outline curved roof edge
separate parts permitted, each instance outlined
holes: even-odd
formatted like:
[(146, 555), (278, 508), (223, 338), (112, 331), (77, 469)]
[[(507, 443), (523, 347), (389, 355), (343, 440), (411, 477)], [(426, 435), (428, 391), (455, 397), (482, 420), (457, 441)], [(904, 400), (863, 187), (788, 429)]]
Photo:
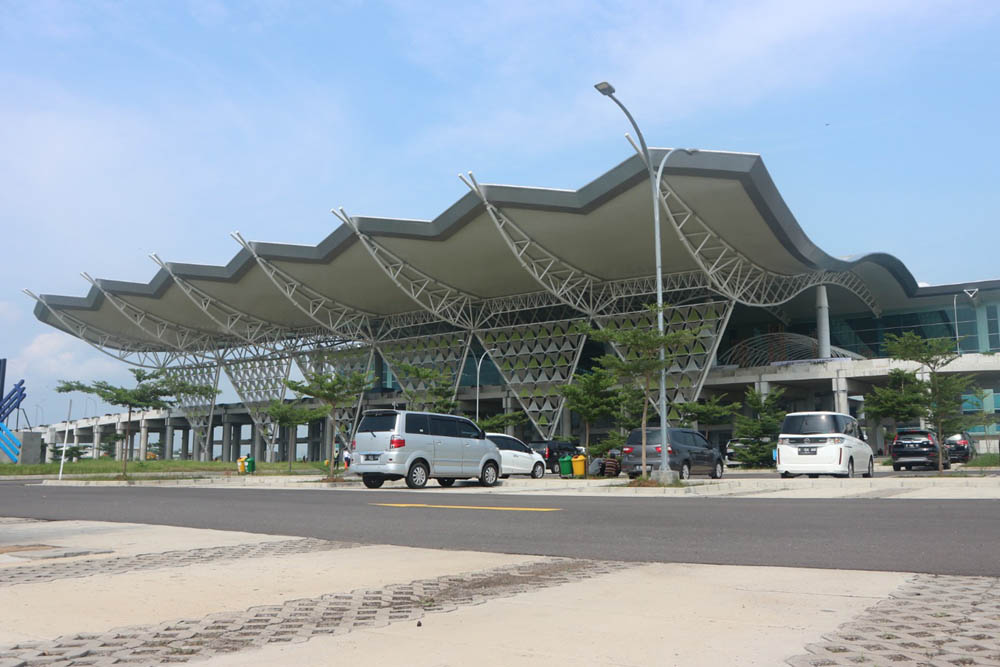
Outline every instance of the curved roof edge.
[[(878, 265), (890, 273), (908, 296), (930, 296), (948, 292), (945, 286), (920, 287), (908, 269), (898, 258), (886, 253), (871, 253), (849, 260), (835, 259), (819, 248), (808, 238), (779, 193), (760, 156), (755, 154), (696, 150), (691, 153), (680, 150), (671, 156), (666, 174), (734, 179), (740, 181), (771, 231), (786, 250), (804, 264), (818, 270), (845, 271), (865, 263)], [(633, 155), (577, 190), (483, 184), (483, 189), (490, 201), (498, 206), (585, 214), (646, 178), (645, 166), (639, 156)], [(432, 220), (417, 220), (355, 216), (360, 230), (374, 235), (443, 241), (481, 213), (484, 207), (478, 197), (470, 191)], [(315, 246), (256, 241), (249, 243), (263, 258), (311, 263), (328, 261), (357, 240), (350, 229), (341, 224)], [(235, 282), (256, 263), (251, 252), (241, 248), (225, 266), (170, 262), (169, 266), (178, 276), (191, 279)], [(169, 272), (161, 268), (148, 283), (99, 279), (101, 287), (117, 294), (158, 298), (172, 281)], [(85, 297), (41, 295), (51, 307), (97, 310), (104, 296), (93, 286)], [(965, 284), (990, 289), (1000, 288), (1000, 280)], [(650, 150), (655, 165), (669, 149), (655, 148)], [(44, 306), (36, 304), (35, 315), (44, 321)]]

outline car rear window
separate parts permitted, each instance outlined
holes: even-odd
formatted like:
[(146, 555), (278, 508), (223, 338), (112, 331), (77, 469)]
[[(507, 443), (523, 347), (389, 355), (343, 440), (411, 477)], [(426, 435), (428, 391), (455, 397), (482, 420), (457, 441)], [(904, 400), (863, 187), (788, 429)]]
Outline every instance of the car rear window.
[(358, 432), (387, 432), (395, 430), (397, 415), (394, 411), (389, 413), (384, 413), (368, 414), (363, 416), (358, 427)]
[[(646, 428), (646, 442), (647, 446), (657, 444), (661, 444), (661, 432), (659, 428)], [(631, 431), (627, 439), (626, 444), (633, 445), (642, 445), (642, 429), (637, 428)], [(668, 434), (668, 438), (673, 436)]]
[(825, 414), (807, 414), (805, 415), (789, 415), (785, 417), (781, 430), (782, 434), (802, 435), (815, 434), (840, 433), (835, 415)]

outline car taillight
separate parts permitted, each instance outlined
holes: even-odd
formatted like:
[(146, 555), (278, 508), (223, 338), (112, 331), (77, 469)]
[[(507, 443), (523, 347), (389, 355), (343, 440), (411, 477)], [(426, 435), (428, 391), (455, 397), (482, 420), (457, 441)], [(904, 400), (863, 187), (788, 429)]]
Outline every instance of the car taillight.
[(662, 447), (660, 446), (656, 446), (654, 450), (658, 453), (662, 453)]
[(550, 450), (547, 446), (545, 449), (545, 454), (544, 456), (547, 460), (550, 456)]
[(668, 445), (667, 450), (668, 455), (672, 455), (674, 453), (672, 447)]
[(356, 440), (352, 439), (350, 447), (352, 451), (356, 450)]
[(627, 454), (631, 454), (634, 451), (632, 447), (624, 447), (623, 449), (623, 453)]
[(963, 439), (964, 440), (959, 440), (957, 444), (963, 446), (968, 446), (968, 441)]
[(400, 448), (405, 447), (405, 439), (397, 436), (393, 436), (390, 440), (390, 449)]
[(893, 444), (894, 444), (899, 441), (899, 436), (898, 434), (894, 437)]

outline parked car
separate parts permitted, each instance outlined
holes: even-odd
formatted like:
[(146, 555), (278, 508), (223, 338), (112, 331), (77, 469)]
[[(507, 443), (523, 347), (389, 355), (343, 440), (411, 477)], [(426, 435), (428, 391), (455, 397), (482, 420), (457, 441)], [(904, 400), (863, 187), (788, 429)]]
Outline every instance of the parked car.
[(546, 463), (543, 456), (518, 439), (501, 433), (487, 433), (486, 437), (496, 445), (501, 455), (501, 478), (506, 478), (512, 475), (529, 475), (537, 479), (543, 477), (546, 467)]
[(727, 442), (725, 450), (725, 465), (728, 467), (737, 467), (745, 465), (738, 457), (738, 451), (746, 446), (745, 444), (735, 440), (731, 440)]
[(862, 437), (862, 433), (856, 420), (849, 415), (831, 412), (801, 412), (787, 414), (783, 422), (778, 440), (776, 460), (777, 470), (782, 477), (793, 477), (804, 473), (813, 478), (826, 474), (842, 477), (853, 477), (856, 470), (861, 470), (864, 477), (872, 477), (874, 473), (874, 459), (872, 450)]
[(967, 462), (975, 455), (974, 442), (970, 434), (966, 432), (962, 432), (951, 436), (946, 439), (945, 444), (948, 452), (949, 462)]
[[(678, 472), (681, 479), (688, 479), (693, 474), (707, 474), (713, 478), (720, 478), (724, 470), (724, 464), (720, 450), (712, 445), (699, 433), (691, 429), (677, 428), (668, 428), (667, 459), (670, 469)], [(641, 475), (661, 468), (662, 462), (661, 429), (646, 427), (646, 470), (642, 469), (642, 429), (638, 428), (631, 431), (622, 450), (621, 468), (633, 479)]]
[(351, 443), (352, 457), (352, 471), (361, 475), (364, 485), (369, 488), (380, 488), (386, 480), (406, 479), (407, 486), (414, 489), (424, 487), (430, 478), (436, 479), (441, 486), (451, 487), (457, 479), (478, 478), (482, 486), (493, 486), (499, 478), (501, 467), (501, 456), (496, 446), (476, 424), (466, 418), (441, 414), (395, 410), (371, 410), (364, 413)]
[(938, 468), (939, 460), (943, 457), (943, 468), (950, 469), (950, 461), (947, 455), (943, 456), (941, 447), (935, 432), (927, 429), (912, 427), (914, 428), (902, 428), (898, 430), (891, 447), (892, 464), (895, 471), (903, 469), (910, 470), (916, 466), (921, 467)]
[(560, 474), (559, 458), (566, 456), (572, 457), (578, 455), (578, 450), (577, 446), (571, 443), (551, 440), (552, 441), (533, 441), (529, 444), (530, 448), (541, 455), (545, 461), (547, 469), (554, 474)]

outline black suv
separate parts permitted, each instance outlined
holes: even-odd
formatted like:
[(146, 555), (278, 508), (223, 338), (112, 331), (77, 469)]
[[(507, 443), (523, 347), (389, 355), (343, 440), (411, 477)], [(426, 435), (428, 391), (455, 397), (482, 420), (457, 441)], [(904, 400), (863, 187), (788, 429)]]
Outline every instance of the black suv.
[(951, 436), (946, 439), (945, 443), (948, 453), (949, 461), (954, 462), (968, 462), (974, 455), (974, 449), (973, 440), (970, 434), (966, 432), (962, 432)]
[[(902, 467), (909, 471), (915, 466), (937, 468), (939, 460), (942, 455), (942, 450), (935, 432), (920, 428), (900, 428), (897, 433), (891, 447), (892, 463), (894, 471), (899, 471)], [(946, 454), (943, 461), (943, 469), (950, 469), (950, 460)]]
[(546, 467), (554, 474), (560, 474), (559, 459), (564, 456), (575, 457), (578, 453), (577, 446), (569, 442), (553, 441), (534, 441), (529, 443), (530, 447), (544, 458), (546, 462)]
[[(702, 434), (691, 429), (677, 428), (668, 428), (668, 464), (672, 470), (677, 471), (682, 479), (687, 479), (692, 474), (707, 474), (713, 478), (721, 478), (724, 468), (724, 462), (719, 448), (711, 445)], [(631, 430), (623, 450), (622, 469), (633, 479), (643, 474), (660, 468), (662, 459), (661, 428), (646, 428), (646, 471), (642, 470), (641, 454), (642, 429)]]

